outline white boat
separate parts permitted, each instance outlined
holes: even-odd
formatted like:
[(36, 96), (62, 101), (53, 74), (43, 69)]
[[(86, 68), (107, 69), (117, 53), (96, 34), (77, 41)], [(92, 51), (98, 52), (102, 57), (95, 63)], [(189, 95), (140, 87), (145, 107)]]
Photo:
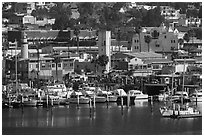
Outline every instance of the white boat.
[(201, 112), (196, 109), (195, 108), (186, 106), (182, 108), (181, 109), (179, 104), (177, 108), (176, 108), (175, 104), (173, 104), (173, 108), (171, 107), (162, 107), (160, 108), (160, 112), (163, 117), (179, 118), (189, 118), (196, 117), (200, 117), (202, 116)]
[(127, 93), (122, 89), (117, 89), (112, 91), (111, 90), (112, 95), (117, 96), (127, 96)]
[(135, 100), (141, 100), (139, 99), (145, 100), (143, 99), (148, 99), (148, 95), (147, 94), (143, 94), (142, 91), (138, 90), (129, 90), (129, 92), (130, 96), (134, 96), (135, 98)]
[(101, 92), (100, 90), (97, 94), (98, 96), (102, 96), (106, 98), (106, 102), (116, 102), (118, 97), (114, 95), (113, 96), (111, 92), (101, 90)]
[(68, 100), (70, 104), (71, 103), (78, 104), (76, 103), (83, 104), (88, 104), (90, 100), (90, 98), (86, 97), (80, 92), (73, 92)]
[(190, 99), (191, 101), (196, 102), (197, 101), (198, 102), (202, 102), (202, 92), (198, 91), (196, 92), (192, 94), (191, 93)]
[(113, 95), (108, 95), (108, 99), (106, 99), (106, 101), (111, 102), (116, 102), (118, 97)]
[(23, 96), (23, 106), (28, 107), (33, 107), (37, 106), (37, 100), (36, 100), (34, 95), (26, 95), (28, 96)]
[(100, 93), (98, 92), (102, 90), (99, 88), (91, 87), (87, 87), (83, 89), (82, 92), (85, 96), (91, 98), (92, 102), (94, 101), (94, 96), (95, 98), (95, 103), (102, 103), (106, 102), (106, 97), (97, 95)]
[(182, 97), (183, 98), (183, 102), (190, 102), (190, 99), (187, 92), (181, 91), (177, 91), (174, 95), (169, 97), (170, 100), (176, 102), (181, 102)]

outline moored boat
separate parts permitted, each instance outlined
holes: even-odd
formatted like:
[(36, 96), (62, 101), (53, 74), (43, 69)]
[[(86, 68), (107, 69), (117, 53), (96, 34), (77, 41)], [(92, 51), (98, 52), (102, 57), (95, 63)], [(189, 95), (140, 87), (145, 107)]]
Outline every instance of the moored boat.
[(143, 99), (141, 100), (147, 99), (148, 101), (148, 95), (147, 94), (143, 94), (142, 91), (138, 90), (130, 90), (129, 92), (130, 96), (134, 96), (135, 98), (135, 100), (140, 100)]
[(73, 92), (68, 100), (70, 104), (71, 103), (78, 104), (78, 103), (81, 104), (88, 104), (90, 100), (90, 98), (86, 97), (80, 92)]
[(34, 100), (28, 100), (23, 102), (23, 106), (28, 107), (33, 107), (37, 106), (37, 100), (33, 99)]
[(192, 102), (202, 102), (202, 93), (200, 89), (199, 91), (197, 91), (190, 95), (190, 97), (189, 97)]
[(202, 116), (201, 112), (196, 109), (192, 107), (190, 107), (185, 105), (185, 107), (180, 107), (180, 105), (178, 105), (177, 109), (174, 103), (173, 105), (173, 109), (172, 107), (162, 107), (160, 108), (160, 112), (163, 117), (179, 118), (189, 118), (196, 117), (200, 117)]

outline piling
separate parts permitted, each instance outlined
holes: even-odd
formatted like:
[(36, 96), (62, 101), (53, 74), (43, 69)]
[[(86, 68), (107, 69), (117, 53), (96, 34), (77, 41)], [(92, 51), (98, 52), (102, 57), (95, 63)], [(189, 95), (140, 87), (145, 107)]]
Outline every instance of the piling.
[(197, 95), (196, 97), (196, 107), (197, 105)]
[(91, 116), (92, 112), (92, 100), (90, 99), (89, 103), (90, 109), (89, 108), (90, 119), (92, 115)]
[(107, 96), (107, 107), (108, 109), (109, 101), (108, 92), (106, 98)]
[(23, 107), (24, 100), (23, 99), (23, 94), (21, 98), (21, 102), (22, 114), (24, 112)]
[(129, 108), (130, 104), (130, 93), (128, 91), (127, 98), (127, 108)]
[(173, 116), (175, 116), (175, 104), (173, 104)]
[(95, 105), (95, 94), (94, 92), (93, 103), (93, 108), (97, 107)]
[(121, 106), (123, 109), (123, 97), (121, 95)]
[(180, 115), (180, 105), (178, 103), (178, 115)]
[(53, 97), (51, 100), (51, 106), (53, 106)]
[[(47, 108), (48, 108), (48, 104), (49, 102), (48, 102), (48, 94), (46, 95), (46, 105), (47, 105)], [(47, 109), (48, 110), (48, 109)]]
[(77, 95), (77, 109), (79, 109), (79, 95)]

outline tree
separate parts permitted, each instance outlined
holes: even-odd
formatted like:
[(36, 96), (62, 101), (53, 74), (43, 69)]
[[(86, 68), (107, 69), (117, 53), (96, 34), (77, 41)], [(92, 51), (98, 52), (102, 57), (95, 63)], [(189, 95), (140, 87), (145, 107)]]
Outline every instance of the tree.
[(95, 73), (97, 73), (97, 68), (98, 64), (100, 66), (106, 66), (109, 61), (109, 59), (107, 55), (101, 55), (97, 57), (92, 59), (91, 63), (94, 63), (95, 67)]
[(144, 37), (145, 41), (148, 45), (148, 53), (150, 50), (149, 44), (151, 41), (151, 36), (149, 35), (145, 35)]
[(109, 59), (107, 55), (100, 55), (97, 60), (99, 61), (97, 61), (100, 66), (106, 66), (109, 61)]
[(61, 30), (67, 29), (70, 26), (69, 21), (71, 20), (71, 16), (72, 14), (71, 9), (69, 5), (69, 3), (63, 3), (60, 2), (56, 3), (56, 6), (53, 6), (51, 9), (50, 7), (49, 16), (56, 19), (55, 22), (55, 24), (53, 24), (52, 29)]
[(188, 43), (190, 39), (190, 38), (188, 33), (185, 33), (185, 35), (183, 37), (184, 40)]
[(147, 11), (147, 15), (142, 18), (142, 26), (151, 27), (159, 27), (162, 22), (164, 22), (164, 18), (165, 17), (161, 16), (160, 11), (160, 7), (157, 7), (153, 9)]
[(75, 26), (74, 31), (74, 35), (76, 36), (77, 42), (77, 52), (79, 55), (79, 40), (80, 28), (77, 26)]
[(184, 39), (180, 38), (181, 39), (178, 39), (179, 46), (182, 46), (184, 42)]

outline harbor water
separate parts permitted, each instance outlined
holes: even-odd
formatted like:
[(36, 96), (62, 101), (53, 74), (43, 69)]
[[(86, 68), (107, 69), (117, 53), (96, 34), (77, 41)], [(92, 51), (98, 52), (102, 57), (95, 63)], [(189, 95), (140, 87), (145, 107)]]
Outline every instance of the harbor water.
[[(145, 100), (146, 101), (138, 101), (133, 105), (129, 107), (125, 106), (122, 107), (116, 103), (108, 103), (110, 104), (102, 103), (97, 103), (95, 108), (90, 109), (89, 104), (80, 104), (78, 109), (76, 104), (71, 104), (63, 106), (55, 106), (51, 108), (36, 107), (14, 108), (6, 108), (2, 109), (2, 134), (5, 135), (195, 135), (202, 135), (202, 117), (196, 118), (184, 118), (178, 119), (166, 118), (162, 117), (159, 111), (160, 106), (165, 104), (162, 102), (153, 102), (153, 104)], [(202, 112), (202, 103), (198, 103), (197, 108)]]

